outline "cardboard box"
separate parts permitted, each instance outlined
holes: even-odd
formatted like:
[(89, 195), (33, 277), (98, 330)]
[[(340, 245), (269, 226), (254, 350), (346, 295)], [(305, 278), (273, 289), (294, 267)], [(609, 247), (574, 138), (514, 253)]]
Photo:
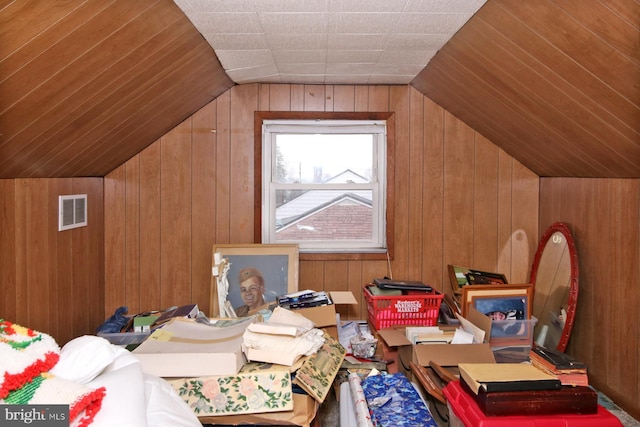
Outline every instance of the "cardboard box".
[[(422, 344), (414, 345), (406, 338), (405, 327), (395, 327), (378, 330), (378, 334), (389, 347), (397, 348), (397, 354), (398, 370), (406, 375), (409, 379), (414, 379), (410, 366), (411, 361), (420, 366), (427, 366), (432, 361), (444, 367), (456, 367), (460, 363), (496, 363), (490, 344), (486, 342), (474, 344)], [(482, 330), (486, 332), (490, 327), (491, 322), (486, 322), (486, 316), (472, 320), (483, 325)], [(441, 328), (449, 330), (456, 327), (448, 326), (441, 326)]]
[(245, 363), (245, 359), (241, 347), (243, 334), (247, 326), (253, 322), (253, 318), (231, 321), (225, 326), (211, 326), (195, 322), (193, 319), (174, 318), (153, 333), (131, 353), (138, 358), (144, 372), (162, 377), (193, 377), (237, 374)]
[(336, 305), (353, 304), (359, 304), (351, 291), (331, 291), (329, 294), (333, 304), (323, 306), (295, 309), (294, 311), (301, 314), (314, 322), (316, 327), (320, 328), (332, 326), (337, 326)]

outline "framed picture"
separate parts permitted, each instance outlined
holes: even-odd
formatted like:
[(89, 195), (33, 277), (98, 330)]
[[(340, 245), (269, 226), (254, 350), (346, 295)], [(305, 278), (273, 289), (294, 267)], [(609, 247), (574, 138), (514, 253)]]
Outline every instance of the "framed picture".
[[(256, 313), (260, 309), (274, 304), (277, 296), (298, 291), (299, 259), (299, 249), (297, 244), (247, 244), (243, 245), (227, 244), (220, 244), (213, 247), (214, 266), (217, 253), (229, 263), (226, 277), (228, 281), (228, 293), (227, 300), (231, 305), (239, 318)], [(213, 279), (212, 302), (217, 290)], [(212, 306), (215, 315), (217, 310)]]
[(462, 287), (469, 285), (487, 285), (508, 284), (507, 279), (505, 275), (500, 273), (488, 272), (470, 268), (452, 265), (448, 265), (448, 271), (451, 284), (454, 294), (459, 294)]
[[(506, 318), (522, 320), (531, 319), (533, 284), (505, 284), (503, 285), (486, 285), (466, 286), (462, 288), (462, 296), (461, 300), (462, 316), (466, 316), (471, 306), (494, 320), (506, 320)], [(501, 318), (503, 314), (505, 318)]]
[(464, 318), (472, 307), (491, 318), (492, 322), (491, 329), (491, 345), (519, 345), (521, 341), (525, 343), (529, 341), (533, 330), (531, 323), (533, 284), (504, 284), (502, 285), (486, 285), (466, 286), (462, 288), (462, 314)]

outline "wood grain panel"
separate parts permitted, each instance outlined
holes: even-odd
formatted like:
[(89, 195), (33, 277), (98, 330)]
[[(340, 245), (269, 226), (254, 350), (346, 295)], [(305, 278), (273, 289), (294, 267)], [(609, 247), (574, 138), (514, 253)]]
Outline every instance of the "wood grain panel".
[(124, 164), (104, 178), (104, 195), (105, 217), (104, 223), (105, 241), (105, 319), (119, 307), (128, 304), (126, 297), (126, 279), (125, 270), (126, 266), (125, 249), (126, 207), (126, 167)]
[[(516, 103), (510, 100), (517, 100), (521, 111), (535, 121), (548, 133), (564, 142), (558, 149), (569, 153), (574, 152), (594, 166), (600, 158), (610, 158), (609, 164), (616, 164), (616, 168), (627, 168), (633, 165), (624, 165), (629, 161), (622, 155), (625, 145), (633, 144), (629, 138), (638, 135), (622, 124), (621, 133), (615, 144), (605, 144), (612, 132), (610, 121), (596, 115), (592, 109), (595, 103), (580, 93), (577, 100), (571, 99), (569, 94), (562, 92), (567, 85), (561, 80), (535, 75), (525, 81), (519, 78), (530, 70), (532, 65), (514, 59), (513, 52), (518, 49), (507, 50), (486, 48), (490, 41), (501, 37), (489, 27), (471, 24), (467, 27), (470, 37), (457, 46), (456, 54), (476, 72), (482, 80), (489, 84), (504, 101)], [(553, 123), (557, 118), (563, 121), (563, 126), (549, 127), (546, 123)], [(550, 81), (556, 86), (556, 91), (544, 90)], [(571, 138), (567, 138), (570, 127), (575, 127)], [(508, 71), (500, 64), (511, 63)], [(489, 59), (488, 65), (484, 60)], [(549, 144), (554, 142), (547, 139)], [(532, 33), (528, 37), (535, 37)]]
[[(407, 165), (406, 167), (394, 168), (393, 183), (387, 182), (387, 189), (393, 187), (394, 194), (393, 199), (394, 239), (404, 242), (409, 242), (409, 236), (413, 231), (413, 222), (410, 222), (408, 213), (412, 212), (410, 200), (412, 181), (410, 139), (409, 91), (407, 87), (376, 87), (370, 94), (370, 110), (374, 111), (378, 110), (383, 111), (391, 109), (394, 113), (395, 131), (395, 139), (400, 142), (393, 145), (393, 157), (395, 164)], [(409, 267), (415, 259), (409, 259), (410, 251), (418, 249), (416, 245), (396, 245), (391, 252), (394, 262), (395, 278), (402, 280), (407, 280), (407, 275), (411, 273), (415, 274), (420, 272), (412, 271)], [(421, 209), (421, 205), (417, 203), (417, 209)], [(419, 260), (420, 251), (416, 254)]]
[(498, 235), (498, 242), (500, 250), (498, 258), (496, 271), (501, 272), (506, 275), (509, 282), (515, 283), (512, 279), (514, 274), (511, 270), (513, 257), (512, 250), (512, 236), (513, 232), (511, 207), (512, 201), (513, 159), (501, 149), (499, 150), (498, 179), (498, 208), (497, 213)]
[(304, 85), (304, 111), (325, 111), (325, 85)]
[[(406, 140), (409, 144), (399, 144), (399, 146), (407, 145), (408, 159), (409, 186), (407, 190), (407, 199), (417, 201), (409, 204), (405, 207), (408, 211), (407, 218), (424, 218), (428, 202), (423, 199), (424, 188), (429, 186), (429, 182), (423, 179), (425, 169), (424, 165), (425, 153), (425, 129), (424, 97), (415, 90), (409, 89), (408, 98), (410, 104), (408, 108), (409, 113), (407, 126), (408, 134), (400, 138)], [(427, 241), (420, 239), (408, 239), (408, 265), (412, 267), (408, 269), (408, 277), (422, 277), (426, 259), (424, 255)], [(417, 220), (409, 221), (408, 230), (409, 235), (424, 236), (425, 221)]]
[[(422, 278), (430, 278), (428, 283), (441, 291), (449, 289), (447, 267), (444, 263), (444, 146), (444, 123), (445, 111), (440, 107), (424, 96), (422, 101), (424, 108), (424, 115), (422, 119), (424, 123), (424, 147), (422, 160), (423, 164), (423, 181), (422, 192), (423, 216), (422, 220), (424, 224), (423, 229), (422, 243), (424, 247), (422, 265)], [(412, 93), (418, 92), (412, 88)], [(455, 263), (452, 259), (449, 263)]]
[[(70, 339), (70, 333), (74, 328), (73, 316), (76, 308), (70, 301), (75, 301), (73, 281), (69, 278), (74, 278), (73, 271), (73, 259), (74, 255), (73, 232), (58, 232), (58, 226), (59, 204), (58, 195), (70, 195), (75, 194), (72, 184), (72, 179), (58, 179), (49, 181), (48, 210), (47, 231), (48, 239), (51, 243), (47, 264), (55, 267), (51, 272), (49, 280), (51, 293), (50, 300), (52, 309), (49, 314), (48, 325), (52, 335), (57, 338)], [(87, 305), (93, 305), (99, 298), (86, 300)], [(97, 307), (98, 313), (102, 313), (103, 303)], [(71, 314), (67, 316), (59, 316), (61, 312)], [(87, 197), (87, 203), (94, 199)], [(87, 213), (90, 213), (90, 206), (87, 206)]]
[(474, 173), (473, 210), (474, 215), (473, 234), (474, 244), (473, 265), (486, 271), (491, 271), (495, 269), (495, 263), (498, 252), (497, 225), (497, 215), (499, 208), (498, 191), (498, 148), (480, 135), (476, 134), (474, 142)]
[(640, 91), (634, 84), (640, 72), (637, 44), (640, 21), (637, 2), (631, 1), (571, 3), (551, 0), (524, 2), (498, 0), (487, 2), (439, 52), (413, 81), (412, 85), (448, 110), (540, 176), (638, 177), (640, 153)]
[(230, 223), (231, 211), (230, 206), (232, 194), (230, 185), (233, 168), (229, 161), (231, 154), (231, 90), (218, 97), (217, 102), (216, 151), (216, 179), (215, 183), (216, 191), (216, 209), (215, 216), (216, 226), (215, 243), (230, 243)]
[(125, 163), (126, 187), (125, 195), (126, 199), (125, 204), (125, 214), (126, 218), (125, 235), (125, 280), (127, 284), (126, 291), (126, 298), (128, 302), (128, 306), (131, 313), (138, 313), (150, 309), (141, 304), (140, 252), (140, 234), (141, 222), (140, 189), (140, 156), (136, 156)]
[(52, 8), (50, 15), (57, 18), (46, 25), (35, 24), (28, 30), (20, 29), (20, 35), (8, 37), (10, 47), (0, 62), (3, 76), (0, 87), (4, 95), (0, 109), (0, 122), (3, 129), (0, 175), (5, 177), (104, 176), (139, 152), (188, 116), (233, 85), (221, 66), (213, 50), (174, 3), (143, 0), (130, 5), (128, 1), (117, 0), (109, 2), (57, 2), (55, 7), (23, 2), (0, 10), (0, 22), (30, 22)]
[(474, 265), (473, 252), (473, 222), (474, 208), (473, 204), (474, 184), (474, 138), (473, 131), (467, 126), (449, 114), (445, 114), (444, 123), (445, 140), (444, 155), (444, 188), (443, 201), (444, 223), (444, 234), (443, 255), (449, 264), (468, 266)]
[(640, 238), (638, 227), (640, 220), (640, 180), (598, 179), (542, 178), (540, 182), (540, 233), (557, 220), (568, 223), (576, 241), (580, 269), (578, 308), (568, 352), (588, 364), (591, 383), (638, 419), (640, 412), (638, 393), (640, 371), (638, 367), (639, 354), (637, 346), (629, 343), (635, 342), (640, 331), (637, 310), (625, 309), (637, 305), (639, 296), (634, 278), (640, 273)]
[(333, 111), (342, 112), (351, 112), (355, 111), (355, 89), (353, 85), (336, 85), (333, 89)]
[(0, 253), (4, 254), (0, 259), (0, 291), (4, 297), (0, 299), (0, 311), (5, 319), (9, 320), (17, 318), (16, 308), (17, 290), (16, 270), (17, 266), (17, 252), (19, 247), (17, 242), (16, 223), (17, 206), (16, 205), (16, 185), (15, 180), (0, 179), (0, 235), (4, 237), (0, 241)]
[[(45, 2), (37, 1), (12, 1), (2, 8), (2, 18), (0, 28), (0, 38), (4, 41), (0, 47), (0, 57), (7, 57), (12, 54), (17, 55), (16, 50), (33, 50), (24, 56), (28, 58), (40, 54), (67, 34), (70, 30), (66, 32), (60, 31), (61, 36), (53, 37), (50, 33), (46, 38), (42, 35), (47, 29), (56, 24), (61, 27), (60, 21), (70, 21), (70, 15), (81, 21), (90, 18), (104, 8), (109, 6), (112, 1), (94, 2), (80, 1), (69, 1)], [(27, 43), (38, 37), (42, 38), (42, 44)], [(69, 27), (75, 28), (77, 23)]]
[(200, 237), (192, 240), (192, 286), (192, 300), (197, 301), (200, 309), (207, 313), (211, 313), (210, 299), (211, 265), (211, 256), (215, 235), (215, 205), (216, 193), (215, 178), (216, 174), (215, 159), (216, 133), (212, 132), (216, 123), (216, 102), (212, 102), (192, 116), (192, 212), (192, 235)]
[[(616, 50), (611, 48), (609, 42), (599, 37), (589, 25), (592, 19), (599, 19), (602, 23), (614, 27), (624, 27), (629, 24), (621, 20), (617, 14), (606, 13), (606, 8), (596, 7), (599, 2), (588, 2), (581, 4), (582, 20), (567, 19), (562, 9), (544, 3), (541, 5), (535, 2), (507, 2), (503, 0), (496, 1), (518, 20), (525, 22), (534, 32), (543, 33), (552, 45), (571, 58), (586, 70), (606, 82), (618, 93), (627, 94), (634, 104), (638, 104), (640, 92), (632, 83), (637, 76), (637, 67), (626, 57)], [(637, 37), (637, 31), (630, 35)]]
[(511, 280), (515, 283), (528, 283), (530, 268), (532, 264), (538, 241), (536, 237), (538, 233), (538, 206), (539, 178), (519, 162), (513, 161), (513, 179), (511, 199), (512, 203), (512, 227), (515, 232), (512, 235), (511, 247), (513, 260), (511, 270)]
[(254, 134), (253, 130), (254, 116), (257, 106), (257, 89), (256, 85), (239, 86), (238, 89), (233, 91), (231, 98), (231, 108), (233, 112), (231, 119), (231, 124), (233, 131), (231, 135), (231, 150), (229, 160), (229, 167), (232, 172), (230, 183), (233, 189), (231, 193), (230, 220), (230, 243), (252, 243), (254, 238), (254, 217), (252, 208), (254, 203), (254, 155)]
[[(3, 319), (51, 334), (61, 346), (74, 337), (94, 333), (96, 327), (103, 321), (104, 297), (104, 234), (102, 208), (103, 201), (102, 178), (79, 178), (73, 179), (2, 180), (0, 186), (0, 198), (3, 202), (3, 220), (1, 230), (3, 234), (3, 255), (9, 262), (0, 275), (0, 289), (6, 292), (0, 307)], [(88, 194), (88, 226), (80, 228), (58, 232), (58, 196), (64, 194)]]
[(191, 173), (192, 165), (190, 140), (191, 136), (191, 120), (186, 120), (167, 134), (161, 138), (161, 163), (160, 167), (161, 179), (161, 261), (160, 268), (162, 281), (161, 286), (161, 301), (162, 307), (166, 307), (191, 303), (191, 219), (192, 215), (191, 180)]
[(144, 310), (153, 310), (162, 308), (161, 299), (161, 278), (160, 274), (161, 256), (161, 238), (158, 232), (161, 228), (161, 180), (160, 176), (161, 154), (161, 142), (156, 142), (144, 150), (138, 155), (140, 163), (140, 187), (139, 191), (140, 199), (140, 209), (143, 220), (140, 224), (140, 258), (139, 262), (141, 286), (143, 287), (140, 292), (140, 302)]
[[(402, 201), (394, 203), (394, 214), (390, 219), (395, 235), (396, 257), (388, 265), (387, 260), (304, 260), (300, 262), (300, 288), (324, 290), (351, 290), (360, 302), (359, 306), (342, 308), (341, 314), (350, 318), (367, 318), (366, 305), (362, 299), (361, 286), (374, 278), (391, 274), (395, 277), (422, 280), (441, 289), (448, 280), (446, 265), (452, 263), (474, 263), (474, 254), (483, 251), (484, 262), (494, 270), (500, 258), (509, 271), (528, 270), (528, 258), (512, 256), (505, 258), (498, 252), (495, 242), (488, 246), (484, 244), (489, 234), (494, 241), (504, 234), (510, 239), (517, 227), (529, 230), (528, 223), (537, 224), (537, 214), (524, 208), (517, 215), (509, 197), (527, 207), (538, 198), (537, 188), (511, 182), (517, 178), (525, 182), (536, 174), (513, 174), (511, 166), (512, 159), (455, 117), (410, 86), (345, 86), (332, 86), (334, 109), (360, 112), (391, 111), (390, 131), (395, 142), (391, 158), (395, 167), (393, 191), (402, 193)], [(244, 236), (243, 223), (252, 224), (255, 220), (253, 199), (254, 159), (253, 135), (254, 111), (265, 106), (277, 110), (304, 111), (305, 94), (318, 92), (316, 85), (262, 85), (233, 87), (143, 152), (153, 161), (140, 161), (140, 195), (155, 194), (156, 177), (161, 176), (159, 212), (151, 216), (163, 218), (156, 230), (145, 228), (145, 234), (155, 234), (162, 244), (160, 260), (140, 248), (140, 256), (150, 259), (138, 264), (149, 269), (154, 261), (161, 272), (162, 306), (177, 304), (170, 296), (176, 281), (168, 271), (179, 272), (186, 268), (192, 273), (187, 286), (194, 301), (204, 306), (209, 301), (199, 302), (208, 295), (209, 281), (197, 278), (209, 274), (211, 256), (206, 221), (211, 221), (213, 243), (253, 243), (253, 233)], [(177, 221), (175, 207), (182, 202), (190, 204), (189, 226), (178, 233), (170, 227)], [(486, 212), (503, 212), (509, 216), (499, 233), (495, 223)], [(186, 252), (170, 258), (174, 250), (165, 246), (176, 239), (184, 241), (173, 246), (188, 245)], [(186, 178), (185, 173), (191, 178), (189, 201), (183, 201), (181, 180)], [(208, 122), (215, 123), (216, 134), (207, 133)], [(210, 205), (203, 199), (209, 190), (215, 203)], [(207, 168), (208, 156), (213, 156), (211, 167)], [(512, 191), (531, 193), (512, 196)], [(117, 188), (105, 186), (106, 193)], [(106, 306), (115, 305), (107, 300)]]
[(24, 296), (27, 303), (27, 317), (32, 328), (43, 331), (48, 329), (49, 305), (37, 306), (31, 302), (40, 299), (48, 302), (51, 296), (49, 286), (49, 275), (55, 271), (55, 266), (48, 263), (41, 264), (42, 260), (49, 259), (50, 242), (47, 230), (48, 220), (48, 180), (30, 180), (23, 185), (26, 212), (25, 223), (25, 235), (28, 246), (25, 262), (30, 267), (38, 266), (38, 268), (28, 268), (26, 274), (25, 292)]

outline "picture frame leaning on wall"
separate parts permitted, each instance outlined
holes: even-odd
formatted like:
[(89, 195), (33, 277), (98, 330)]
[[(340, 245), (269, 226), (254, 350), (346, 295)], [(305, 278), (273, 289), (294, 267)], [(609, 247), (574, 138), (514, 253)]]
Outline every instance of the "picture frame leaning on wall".
[[(277, 296), (297, 292), (298, 288), (299, 268), (299, 247), (295, 244), (214, 244), (213, 249), (213, 266), (215, 267), (216, 253), (228, 263), (227, 279), (228, 283), (228, 292), (227, 299), (238, 317), (242, 317), (256, 313), (261, 309), (275, 306)], [(216, 302), (218, 292), (215, 277), (212, 277), (212, 287), (211, 291), (212, 311), (215, 317), (220, 315)]]

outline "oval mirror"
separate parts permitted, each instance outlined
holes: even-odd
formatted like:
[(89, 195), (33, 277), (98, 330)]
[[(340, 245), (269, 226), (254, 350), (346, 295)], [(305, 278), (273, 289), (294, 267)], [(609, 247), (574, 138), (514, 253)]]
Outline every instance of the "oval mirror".
[(577, 253), (572, 235), (566, 224), (557, 221), (547, 229), (541, 240), (534, 258), (530, 277), (530, 281), (534, 286), (533, 309), (532, 313), (538, 320), (534, 329), (534, 340), (536, 344), (565, 352), (571, 333), (576, 311), (578, 292), (578, 262)]

